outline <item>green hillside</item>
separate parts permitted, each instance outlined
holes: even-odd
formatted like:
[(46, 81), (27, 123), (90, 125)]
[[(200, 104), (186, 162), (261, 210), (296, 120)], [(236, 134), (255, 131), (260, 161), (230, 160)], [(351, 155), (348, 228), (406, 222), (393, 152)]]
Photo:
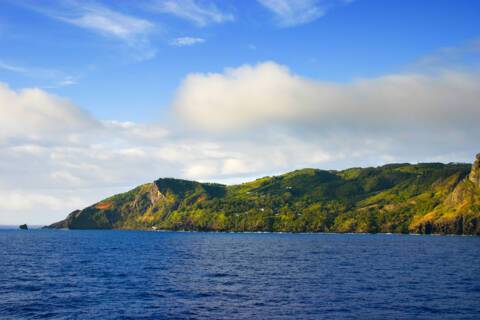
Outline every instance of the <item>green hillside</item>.
[(473, 234), (480, 235), (480, 210), (479, 155), (474, 165), (462, 164), (426, 163), (422, 164), (391, 164), (374, 168), (353, 168), (341, 171), (327, 171), (315, 169), (302, 169), (278, 176), (261, 178), (251, 182), (230, 186), (166, 178), (140, 186), (132, 190), (106, 199), (82, 210), (74, 211), (64, 220), (49, 226), (53, 228), (88, 229), (156, 229), (217, 231), (273, 231), (296, 232), (367, 232)]

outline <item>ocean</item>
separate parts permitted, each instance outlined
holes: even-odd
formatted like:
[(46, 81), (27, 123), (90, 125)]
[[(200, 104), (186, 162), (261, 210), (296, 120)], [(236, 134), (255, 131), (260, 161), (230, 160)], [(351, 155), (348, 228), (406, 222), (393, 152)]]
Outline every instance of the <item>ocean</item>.
[(480, 237), (350, 234), (211, 233), (187, 232), (20, 230), (1, 229), (0, 234), (0, 319), (473, 319), (480, 319)]

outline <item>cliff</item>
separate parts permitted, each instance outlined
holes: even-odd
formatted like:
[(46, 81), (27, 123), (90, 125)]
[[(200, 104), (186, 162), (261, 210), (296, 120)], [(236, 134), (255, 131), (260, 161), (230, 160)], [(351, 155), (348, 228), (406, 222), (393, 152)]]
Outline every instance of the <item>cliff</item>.
[(472, 166), (472, 168), (469, 176), (469, 180), (477, 187), (479, 187), (480, 185), (480, 153), (476, 155), (476, 158)]

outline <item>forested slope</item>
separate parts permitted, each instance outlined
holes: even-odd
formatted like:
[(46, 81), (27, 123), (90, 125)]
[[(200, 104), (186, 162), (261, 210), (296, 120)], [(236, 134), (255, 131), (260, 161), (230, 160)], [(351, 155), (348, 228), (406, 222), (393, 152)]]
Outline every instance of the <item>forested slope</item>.
[(50, 228), (91, 229), (153, 229), (220, 231), (344, 232), (369, 232), (471, 234), (480, 235), (480, 208), (479, 155), (474, 165), (430, 163), (418, 164), (392, 164), (374, 168), (354, 168), (341, 171), (327, 171), (315, 169), (302, 169), (278, 176), (261, 178), (251, 182), (231, 186), (165, 178), (138, 187), (130, 191), (113, 196), (84, 209), (72, 212), (65, 220), (52, 224)]

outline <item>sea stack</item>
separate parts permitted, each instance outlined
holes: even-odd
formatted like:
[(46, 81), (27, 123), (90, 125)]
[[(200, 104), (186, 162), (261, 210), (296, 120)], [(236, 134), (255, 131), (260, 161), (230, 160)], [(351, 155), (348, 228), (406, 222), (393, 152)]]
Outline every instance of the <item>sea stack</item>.
[(472, 166), (472, 168), (469, 176), (469, 180), (472, 181), (475, 186), (479, 187), (480, 185), (480, 153), (476, 155), (476, 158)]

